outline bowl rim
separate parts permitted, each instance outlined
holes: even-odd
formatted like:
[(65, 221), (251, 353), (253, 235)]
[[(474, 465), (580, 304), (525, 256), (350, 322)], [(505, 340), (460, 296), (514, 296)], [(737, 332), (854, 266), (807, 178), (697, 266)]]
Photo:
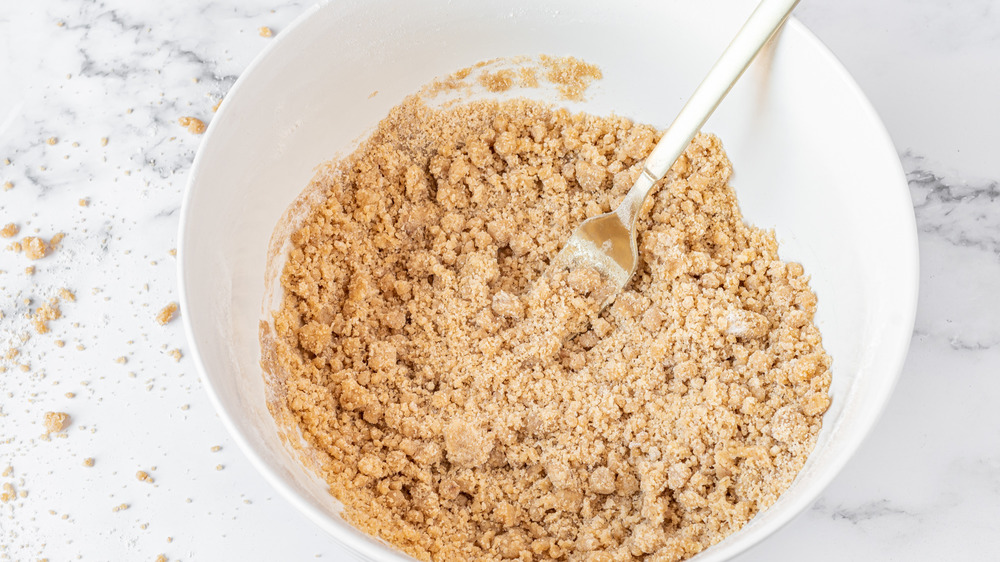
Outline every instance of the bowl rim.
[[(918, 305), (919, 259), (917, 228), (906, 176), (898, 156), (885, 164), (895, 169), (898, 180), (894, 186), (886, 185), (887, 190), (895, 189), (910, 203), (911, 211), (904, 225), (909, 243), (898, 251), (904, 266), (900, 269), (898, 279), (905, 284), (897, 291), (903, 317), (896, 332), (886, 339), (886, 347), (892, 348), (886, 380), (875, 389), (874, 404), (857, 423), (866, 429), (847, 440), (842, 453), (827, 463), (805, 491), (783, 506), (783, 510), (739, 541), (727, 544), (723, 541), (712, 546), (711, 559), (726, 560), (750, 549), (789, 523), (815, 502), (855, 454), (877, 423), (899, 379), (907, 357)], [(225, 428), (258, 473), (286, 500), (337, 543), (355, 554), (378, 559), (414, 560), (377, 537), (370, 536), (370, 541), (355, 533), (348, 532), (349, 523), (335, 520), (298, 494), (280, 475), (270, 468), (235, 423), (231, 414), (224, 406), (203, 362), (190, 311), (186, 279), (191, 272), (186, 263), (190, 204), (203, 164), (204, 148), (212, 141), (217, 119), (213, 119), (206, 130), (190, 169), (183, 194), (178, 227), (177, 275), (181, 318), (189, 348), (189, 354), (211, 403)], [(876, 141), (896, 151), (895, 146), (882, 120), (855, 80), (829, 48), (793, 15), (787, 20), (781, 33), (795, 33), (822, 57), (833, 72), (848, 88), (861, 111), (872, 124), (878, 137)], [(224, 97), (218, 109), (217, 116), (226, 114), (230, 98), (239, 94), (256, 70), (271, 58), (273, 52), (285, 37), (293, 33), (320, 10), (330, 9), (338, 3), (324, 0), (308, 8), (262, 49), (242, 72)], [(699, 560), (704, 558), (704, 551), (693, 558)], [(744, 528), (729, 536), (737, 536)]]

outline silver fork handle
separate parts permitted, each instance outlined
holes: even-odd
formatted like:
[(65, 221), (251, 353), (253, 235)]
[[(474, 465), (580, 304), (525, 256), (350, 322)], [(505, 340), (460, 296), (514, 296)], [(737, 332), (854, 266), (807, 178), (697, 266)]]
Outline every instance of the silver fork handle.
[(769, 39), (776, 33), (800, 0), (762, 0), (692, 95), (644, 162), (643, 171), (616, 211), (623, 223), (631, 228), (654, 184), (665, 175)]

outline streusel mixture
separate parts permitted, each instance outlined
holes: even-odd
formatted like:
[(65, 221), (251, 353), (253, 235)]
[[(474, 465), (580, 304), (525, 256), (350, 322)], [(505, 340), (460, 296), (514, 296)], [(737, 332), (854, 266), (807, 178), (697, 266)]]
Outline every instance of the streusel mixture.
[(479, 101), (442, 110), (430, 107), (414, 96), (395, 109), (351, 157), (324, 165), (311, 185), (326, 195), (295, 234), (283, 275), (284, 301), (274, 315), (275, 338), (266, 350), (282, 402), (313, 449), (321, 472), (352, 523), (422, 560), (674, 561), (690, 557), (737, 530), (787, 488), (812, 449), (829, 401), (830, 363), (813, 320), (816, 299), (800, 264), (781, 262), (773, 234), (744, 224), (728, 179), (732, 169), (717, 137), (699, 134), (648, 202), (639, 224), (640, 269), (624, 292), (602, 311), (593, 295), (599, 280), (593, 271), (546, 272), (546, 266), (579, 222), (614, 207), (632, 184), (657, 137), (656, 129), (620, 118), (579, 115), (532, 101)]

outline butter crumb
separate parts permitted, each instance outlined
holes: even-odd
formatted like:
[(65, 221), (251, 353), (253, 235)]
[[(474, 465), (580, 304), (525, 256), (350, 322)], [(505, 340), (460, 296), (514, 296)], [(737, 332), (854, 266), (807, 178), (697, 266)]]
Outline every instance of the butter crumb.
[(46, 431), (46, 434), (57, 433), (62, 431), (69, 426), (71, 419), (69, 415), (63, 412), (51, 412), (51, 411), (44, 414), (44, 423)]
[(206, 129), (205, 123), (201, 120), (194, 117), (186, 116), (179, 118), (178, 122), (181, 126), (186, 127), (189, 132), (193, 134), (203, 134)]
[(259, 28), (259, 35), (262, 37), (268, 38), (272, 37), (274, 33), (272, 29), (266, 26), (263, 26)]
[(171, 321), (174, 317), (175, 313), (178, 309), (178, 304), (175, 302), (171, 302), (161, 309), (156, 316), (156, 320), (160, 325), (165, 325)]
[(46, 244), (45, 240), (39, 237), (25, 237), (19, 242), (27, 258), (33, 260), (37, 260), (46, 256), (50, 251), (50, 247)]

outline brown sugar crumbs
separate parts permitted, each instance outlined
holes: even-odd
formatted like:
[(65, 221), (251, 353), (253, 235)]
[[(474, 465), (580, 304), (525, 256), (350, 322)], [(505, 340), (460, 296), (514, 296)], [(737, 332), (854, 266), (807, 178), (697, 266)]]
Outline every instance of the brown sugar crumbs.
[(204, 133), (207, 127), (203, 121), (197, 118), (188, 116), (185, 116), (178, 119), (180, 125), (187, 128), (188, 131), (193, 134), (200, 134)]
[(7, 223), (0, 231), (0, 235), (4, 238), (10, 238), (14, 237), (18, 233), (20, 229), (18, 225), (13, 223)]
[(25, 256), (32, 260), (37, 260), (46, 256), (51, 249), (44, 239), (37, 237), (25, 237), (20, 241), (21, 247), (25, 254)]
[(597, 66), (572, 57), (553, 57), (542, 55), (539, 60), (546, 71), (546, 78), (551, 82), (558, 85), (559, 92), (568, 100), (581, 100), (584, 92), (592, 82), (602, 78), (602, 72)]
[(41, 305), (35, 309), (34, 313), (29, 316), (32, 324), (35, 330), (38, 334), (44, 334), (49, 332), (49, 322), (61, 318), (62, 313), (55, 298), (46, 303)]
[(353, 524), (422, 560), (682, 560), (733, 534), (786, 490), (812, 450), (829, 402), (830, 362), (813, 321), (816, 300), (801, 265), (781, 261), (773, 233), (745, 225), (729, 180), (732, 168), (717, 137), (698, 135), (645, 206), (637, 227), (641, 267), (623, 292), (603, 310), (591, 297), (600, 281), (588, 270), (546, 273), (546, 265), (580, 221), (613, 208), (631, 186), (659, 135), (654, 128), (621, 118), (583, 115), (525, 100), (482, 101), (436, 110), (414, 97), (395, 108), (354, 155), (322, 166), (310, 186), (326, 195), (294, 234), (282, 277), (283, 303), (274, 316), (274, 339), (263, 338), (265, 362), (281, 400), (271, 411), (294, 421), (320, 458), (318, 467)]
[(70, 420), (70, 416), (63, 412), (47, 412), (44, 416), (44, 423), (47, 434), (61, 432), (69, 426)]
[(159, 324), (164, 325), (168, 323), (173, 319), (175, 314), (178, 309), (178, 304), (175, 302), (171, 302), (158, 312), (156, 319)]

